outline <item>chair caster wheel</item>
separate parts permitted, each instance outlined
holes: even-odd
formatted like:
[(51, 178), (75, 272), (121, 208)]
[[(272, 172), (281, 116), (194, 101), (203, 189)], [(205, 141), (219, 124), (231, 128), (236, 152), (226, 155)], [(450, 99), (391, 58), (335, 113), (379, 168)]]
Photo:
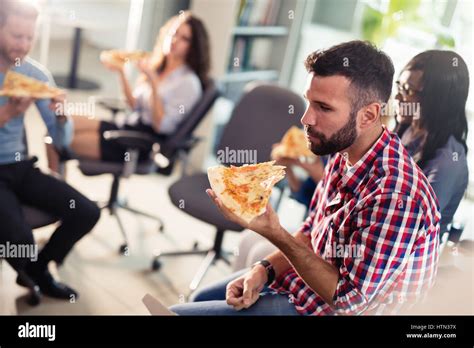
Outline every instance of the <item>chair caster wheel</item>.
[(160, 225), (158, 229), (160, 233), (164, 233), (164, 225)]
[(153, 271), (157, 271), (161, 268), (162, 264), (158, 259), (154, 259), (152, 263), (152, 269)]
[(126, 244), (122, 244), (124, 245), (121, 245), (119, 249), (119, 253), (122, 255), (126, 255), (128, 252), (128, 245)]
[(198, 242), (194, 242), (193, 246), (193, 250), (198, 250), (199, 244)]
[(27, 300), (28, 305), (33, 306), (37, 306), (40, 304), (42, 295), (38, 286), (35, 286), (34, 289), (31, 290), (31, 293)]

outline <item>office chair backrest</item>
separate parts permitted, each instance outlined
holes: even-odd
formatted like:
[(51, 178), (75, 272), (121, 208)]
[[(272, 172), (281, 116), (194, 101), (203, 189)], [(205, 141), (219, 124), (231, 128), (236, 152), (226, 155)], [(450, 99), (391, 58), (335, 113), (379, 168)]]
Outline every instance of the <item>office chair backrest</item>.
[[(290, 90), (274, 85), (261, 84), (249, 89), (235, 106), (230, 119), (224, 130), (217, 149), (217, 156), (221, 164), (227, 164), (240, 165), (248, 163), (249, 152), (256, 154), (254, 161), (260, 162), (269, 161), (272, 148), (272, 144), (279, 142), (287, 130), (293, 125), (301, 126), (300, 119), (305, 109), (305, 104), (302, 98)], [(218, 154), (226, 154), (230, 155), (223, 158)]]
[(172, 159), (182, 144), (186, 142), (192, 135), (195, 130), (211, 108), (218, 97), (220, 93), (214, 81), (211, 78), (204, 87), (203, 94), (200, 100), (192, 109), (177, 128), (175, 132), (168, 137), (168, 139), (161, 144), (161, 152), (165, 157)]

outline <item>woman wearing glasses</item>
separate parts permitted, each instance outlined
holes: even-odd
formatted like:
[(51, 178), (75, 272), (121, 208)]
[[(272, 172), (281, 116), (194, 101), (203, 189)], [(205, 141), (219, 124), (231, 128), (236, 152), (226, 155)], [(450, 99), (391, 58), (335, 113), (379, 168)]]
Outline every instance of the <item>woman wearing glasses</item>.
[[(175, 131), (187, 113), (202, 96), (203, 86), (206, 82), (210, 66), (208, 33), (202, 22), (187, 11), (170, 19), (160, 31), (154, 50), (150, 59), (141, 61), (136, 65), (142, 74), (133, 90), (126, 77), (124, 66), (103, 64), (109, 69), (118, 73), (122, 90), (128, 105), (133, 112), (127, 116), (124, 124), (120, 124), (81, 117), (74, 117), (74, 136), (71, 147), (77, 156), (98, 160), (123, 162), (125, 153), (127, 149), (118, 144), (104, 140), (104, 131), (121, 129), (142, 131), (150, 133), (164, 139)], [(143, 151), (140, 155), (140, 159), (145, 159), (148, 155), (148, 151)]]
[(399, 106), (397, 113), (397, 125), (395, 130), (408, 151), (426, 175), (438, 198), (442, 217), (441, 222), (441, 234), (447, 231), (468, 184), (467, 149), (466, 140), (468, 129), (468, 124), (465, 110), (469, 87), (469, 78), (467, 66), (461, 56), (452, 51), (430, 50), (419, 54), (412, 59), (402, 71), (397, 82), (398, 92), (396, 96)]

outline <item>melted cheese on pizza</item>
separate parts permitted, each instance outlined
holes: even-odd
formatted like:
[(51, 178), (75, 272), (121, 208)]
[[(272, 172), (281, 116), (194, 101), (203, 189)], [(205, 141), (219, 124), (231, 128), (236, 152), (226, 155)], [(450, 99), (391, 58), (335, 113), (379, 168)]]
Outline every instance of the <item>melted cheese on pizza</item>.
[(280, 144), (275, 147), (272, 151), (272, 158), (286, 157), (291, 158), (308, 157), (312, 157), (315, 155), (308, 149), (307, 141), (303, 130), (293, 125), (284, 135)]
[(42, 82), (18, 73), (9, 70), (5, 77), (4, 84), (0, 94), (3, 95), (10, 96), (42, 98), (50, 98), (58, 95), (63, 93), (62, 91), (56, 88), (48, 86), (48, 85)]
[[(211, 185), (228, 209), (245, 219), (246, 221), (250, 221), (252, 217), (258, 216), (264, 212), (274, 185), (283, 178), (285, 174), (283, 166), (275, 166), (273, 161), (252, 165), (224, 167), (210, 168), (209, 174)], [(215, 176), (218, 172), (218, 177)]]
[(112, 50), (102, 52), (100, 57), (101, 61), (113, 64), (114, 65), (121, 65), (126, 63), (130, 61), (137, 61), (145, 58), (149, 56), (149, 52), (139, 51), (134, 51)]

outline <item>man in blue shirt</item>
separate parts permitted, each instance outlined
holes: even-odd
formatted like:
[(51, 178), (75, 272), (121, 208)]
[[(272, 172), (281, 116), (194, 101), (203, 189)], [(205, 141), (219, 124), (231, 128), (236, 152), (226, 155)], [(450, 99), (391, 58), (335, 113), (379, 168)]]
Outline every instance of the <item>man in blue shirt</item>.
[[(77, 292), (64, 284), (57, 282), (48, 271), (48, 265), (51, 260), (61, 264), (76, 242), (89, 232), (99, 220), (100, 211), (96, 205), (66, 183), (43, 173), (35, 165), (35, 160), (27, 157), (25, 140), (24, 116), (27, 109), (34, 103), (40, 114), (57, 149), (66, 149), (71, 140), (72, 130), (72, 122), (63, 116), (57, 116), (54, 111), (58, 100), (6, 97), (0, 97), (0, 245), (6, 245), (20, 247), (35, 245), (31, 227), (26, 222), (22, 213), (22, 205), (32, 206), (59, 218), (61, 222), (47, 243), (38, 255), (16, 255), (4, 256), (18, 274), (17, 282), (24, 286), (31, 286), (32, 282), (39, 287), (42, 293), (56, 298), (69, 299), (78, 296)], [(50, 84), (54, 83), (48, 71), (27, 56), (33, 43), (38, 12), (34, 6), (23, 1), (11, 0), (0, 0), (0, 89), (3, 85), (5, 74), (11, 70)]]

